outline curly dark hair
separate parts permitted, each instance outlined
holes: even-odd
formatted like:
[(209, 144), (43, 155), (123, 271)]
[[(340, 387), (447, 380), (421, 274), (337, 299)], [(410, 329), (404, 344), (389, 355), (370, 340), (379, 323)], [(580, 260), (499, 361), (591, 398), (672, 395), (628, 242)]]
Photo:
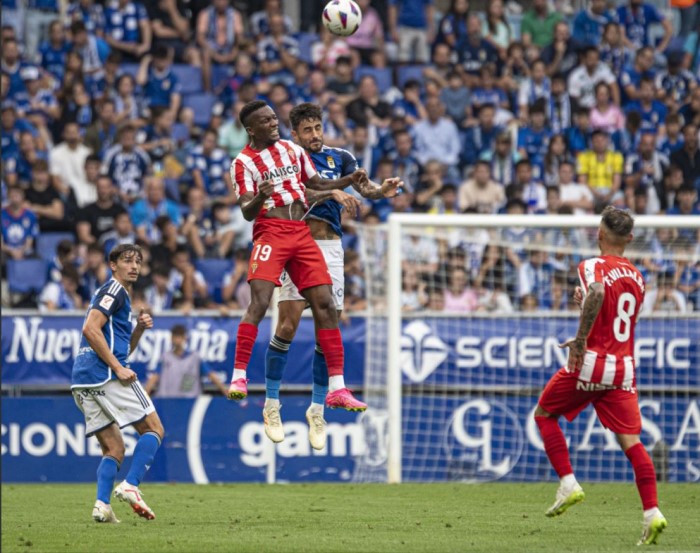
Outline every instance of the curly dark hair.
[(124, 257), (128, 258), (135, 255), (139, 260), (143, 261), (143, 254), (140, 246), (133, 244), (120, 244), (111, 250), (109, 254), (109, 259), (110, 263), (117, 263), (120, 258)]
[(290, 112), (289, 116), (292, 129), (297, 130), (299, 125), (304, 121), (313, 120), (311, 121), (322, 120), (322, 111), (319, 105), (311, 103), (303, 103), (294, 107)]

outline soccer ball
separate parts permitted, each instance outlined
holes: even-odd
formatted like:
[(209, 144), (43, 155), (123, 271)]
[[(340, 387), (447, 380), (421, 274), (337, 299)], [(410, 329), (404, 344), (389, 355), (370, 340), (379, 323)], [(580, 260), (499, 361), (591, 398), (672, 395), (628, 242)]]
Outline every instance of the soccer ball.
[(358, 5), (352, 0), (331, 0), (324, 8), (322, 16), (322, 20), (325, 27), (333, 34), (340, 36), (349, 36), (355, 33), (361, 24), (362, 18), (362, 13)]

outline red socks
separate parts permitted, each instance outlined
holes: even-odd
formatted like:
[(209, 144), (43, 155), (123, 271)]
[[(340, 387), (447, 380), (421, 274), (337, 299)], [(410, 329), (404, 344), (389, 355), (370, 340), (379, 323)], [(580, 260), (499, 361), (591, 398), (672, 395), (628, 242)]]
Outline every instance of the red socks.
[(326, 360), (329, 376), (341, 376), (344, 372), (344, 349), (341, 334), (339, 328), (333, 329), (319, 329), (317, 334), (320, 347), (322, 350)]
[(257, 337), (258, 331), (258, 327), (249, 323), (242, 323), (239, 324), (237, 335), (237, 340), (235, 354), (234, 369), (246, 370), (251, 356), (253, 347)]
[(560, 478), (573, 473), (565, 437), (556, 418), (540, 416), (535, 416), (535, 421), (539, 429), (549, 461)]
[(658, 506), (656, 479), (655, 469), (651, 460), (642, 443), (638, 443), (624, 452), (632, 465), (635, 475), (636, 482), (644, 511)]

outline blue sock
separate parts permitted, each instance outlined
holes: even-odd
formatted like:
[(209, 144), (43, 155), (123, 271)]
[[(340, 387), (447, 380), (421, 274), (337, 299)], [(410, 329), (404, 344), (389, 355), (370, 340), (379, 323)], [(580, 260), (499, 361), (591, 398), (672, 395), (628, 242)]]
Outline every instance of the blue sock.
[(312, 366), (313, 374), (312, 403), (324, 405), (328, 391), (329, 379), (328, 370), (325, 358), (319, 345), (316, 345)]
[(279, 392), (283, 375), (287, 362), (288, 352), (291, 342), (274, 335), (270, 343), (266, 352), (265, 363), (266, 389), (266, 399), (274, 399), (279, 400)]
[(154, 459), (156, 453), (161, 443), (160, 437), (153, 432), (145, 432), (139, 439), (135, 448), (130, 469), (126, 477), (126, 481), (133, 486), (139, 486), (147, 471), (150, 467)]
[(96, 499), (108, 504), (110, 503), (110, 498), (117, 473), (119, 469), (119, 464), (115, 458), (110, 456), (104, 456), (99, 465), (97, 471), (97, 495)]

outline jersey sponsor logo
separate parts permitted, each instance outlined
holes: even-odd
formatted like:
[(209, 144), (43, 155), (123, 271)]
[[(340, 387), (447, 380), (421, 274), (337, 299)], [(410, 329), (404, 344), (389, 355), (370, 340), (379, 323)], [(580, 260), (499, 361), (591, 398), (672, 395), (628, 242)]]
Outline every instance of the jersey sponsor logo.
[(406, 326), (401, 341), (401, 370), (412, 382), (422, 382), (436, 370), (448, 358), (448, 347), (439, 337), (435, 335), (430, 327), (423, 321), (414, 321)]
[(107, 310), (109, 310), (114, 302), (115, 298), (114, 297), (109, 295), (105, 295), (101, 300), (99, 303), (99, 306)]
[(292, 166), (277, 167), (271, 170), (264, 171), (262, 176), (263, 180), (284, 179), (295, 176), (296, 174), (300, 172), (300, 168), (296, 165), (290, 165)]

